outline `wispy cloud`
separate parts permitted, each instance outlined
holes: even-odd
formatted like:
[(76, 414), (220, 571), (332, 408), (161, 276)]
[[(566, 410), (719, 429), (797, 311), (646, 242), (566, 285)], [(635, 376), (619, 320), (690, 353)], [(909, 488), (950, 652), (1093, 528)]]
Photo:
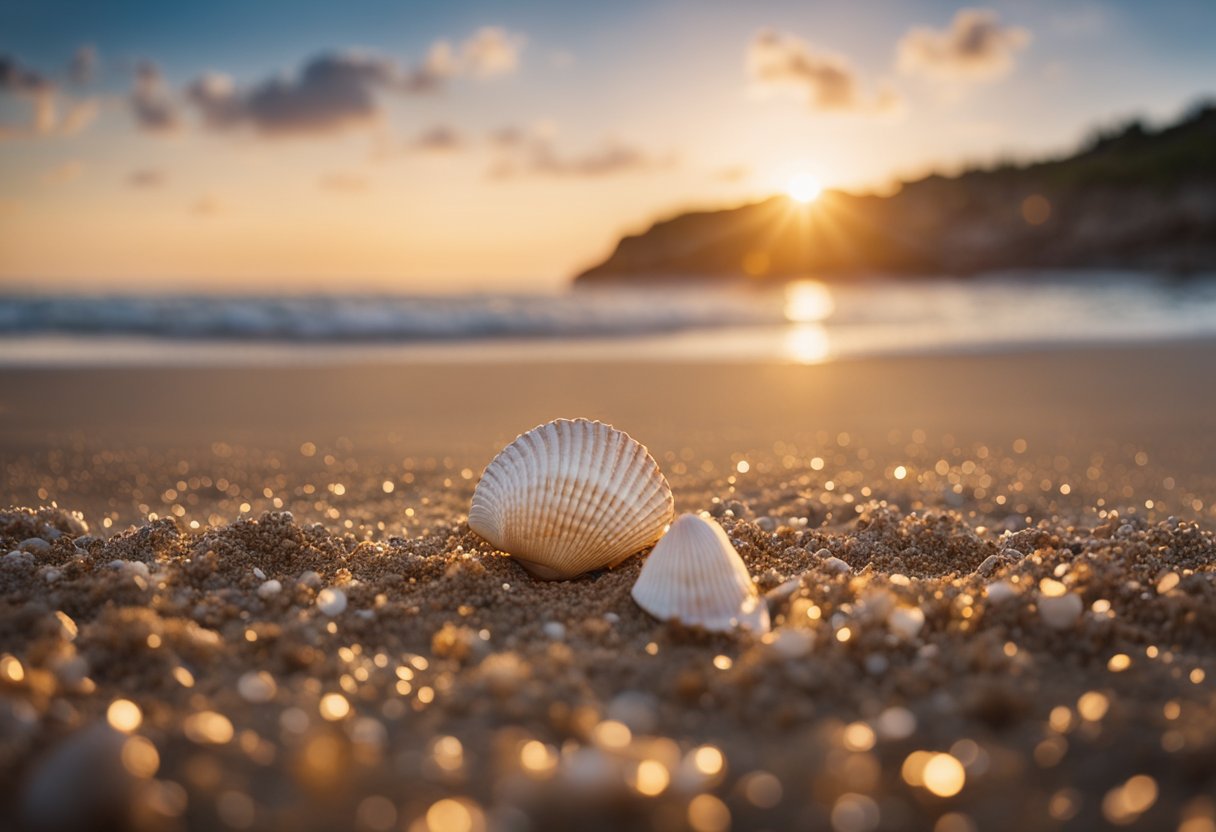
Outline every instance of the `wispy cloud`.
[(652, 172), (670, 168), (678, 162), (675, 154), (654, 154), (639, 147), (616, 140), (607, 140), (598, 148), (578, 153), (563, 152), (558, 149), (551, 134), (547, 130), (531, 133), (509, 128), (492, 133), (491, 139), (504, 153), (489, 171), (490, 178), (507, 179), (525, 176), (558, 177), (606, 177), (621, 174)]
[(384, 115), (383, 93), (420, 94), (438, 91), (451, 79), (462, 76), (485, 78), (512, 72), (517, 66), (524, 39), (493, 26), (478, 30), (457, 48), (446, 41), (436, 41), (420, 63), (408, 67), (385, 55), (363, 51), (339, 51), (320, 54), (307, 61), (298, 75), (268, 79), (242, 88), (229, 76), (222, 73), (206, 73), (187, 86), (185, 98), (201, 116), (204, 126), (217, 130), (248, 128), (264, 136), (321, 135), (379, 124)]
[(898, 44), (898, 63), (901, 71), (910, 74), (920, 74), (941, 79), (967, 81), (990, 80), (1002, 77), (1012, 69), (1016, 54), (1026, 47), (1032, 39), (1029, 31), (1020, 27), (1003, 25), (996, 12), (984, 9), (963, 9), (958, 12), (945, 30), (937, 30), (927, 27), (915, 27), (905, 34)]
[(423, 131), (407, 144), (410, 149), (423, 152), (442, 153), (448, 153), (464, 149), (467, 143), (465, 137), (453, 127), (446, 125), (438, 125)]
[(134, 86), (128, 100), (132, 114), (138, 127), (146, 132), (158, 134), (169, 134), (177, 132), (183, 126), (179, 109), (158, 65), (151, 61), (142, 60), (135, 66), (135, 75)]
[(154, 189), (163, 186), (167, 180), (167, 175), (163, 170), (152, 168), (141, 168), (132, 171), (127, 178), (127, 182), (131, 187), (139, 189)]
[(0, 92), (29, 101), (33, 108), (29, 123), (22, 125), (0, 125), (0, 138), (13, 138), (50, 133), (56, 124), (55, 85), (49, 78), (11, 56), (0, 54)]
[[(0, 139), (31, 138), (47, 136), (70, 136), (82, 132), (94, 122), (101, 110), (100, 98), (74, 99), (64, 93), (51, 77), (28, 66), (12, 56), (0, 55), (0, 94), (10, 95), (29, 102), (32, 108), (29, 120), (23, 124), (0, 125)], [(60, 111), (66, 112), (61, 119)]]
[(843, 112), (886, 111), (898, 104), (898, 98), (892, 90), (883, 90), (872, 96), (864, 92), (858, 74), (843, 56), (816, 49), (797, 36), (766, 29), (757, 33), (749, 43), (746, 56), (747, 69), (756, 90), (764, 94), (791, 94), (804, 101), (814, 110)]

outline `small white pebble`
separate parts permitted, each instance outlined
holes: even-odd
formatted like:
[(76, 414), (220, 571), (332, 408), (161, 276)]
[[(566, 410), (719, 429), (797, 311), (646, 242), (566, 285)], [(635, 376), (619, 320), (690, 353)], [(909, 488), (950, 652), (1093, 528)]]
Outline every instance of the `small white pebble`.
[(54, 568), (48, 568), (42, 573), (44, 580), (48, 583), (56, 583), (62, 576), (61, 570)]
[(887, 625), (891, 632), (902, 640), (911, 640), (917, 637), (924, 625), (926, 619), (923, 612), (919, 607), (901, 606), (893, 609), (887, 617)]
[(874, 653), (866, 656), (864, 662), (864, 666), (868, 674), (875, 676), (880, 676), (886, 673), (889, 668), (889, 660), (882, 654)]
[(319, 593), (316, 600), (316, 604), (323, 614), (330, 617), (336, 616), (342, 613), (347, 607), (347, 596), (341, 589), (331, 588), (326, 588)]
[(797, 659), (808, 655), (813, 649), (815, 642), (815, 634), (812, 630), (791, 628), (779, 630), (769, 647), (777, 655), (784, 659)]
[(277, 691), (277, 685), (273, 677), (267, 671), (251, 671), (244, 674), (238, 679), (237, 688), (239, 695), (247, 701), (253, 703), (264, 703), (272, 700)]
[(261, 584), (257, 591), (258, 596), (264, 599), (272, 598), (282, 590), (281, 582), (275, 579), (270, 579)]
[(258, 567), (254, 567), (253, 572), (254, 576), (258, 579), (264, 581), (266, 578), (264, 571)]
[(846, 574), (851, 573), (852, 569), (848, 563), (841, 559), (834, 556), (830, 556), (824, 560), (822, 565), (827, 569), (832, 572), (840, 574)]
[(546, 637), (554, 641), (564, 641), (566, 634), (566, 629), (564, 625), (559, 622), (550, 621), (543, 625), (543, 632)]
[(613, 625), (617, 624), (620, 620), (620, 616), (614, 612), (609, 612), (604, 615), (604, 619), (608, 624)]
[(1074, 627), (1083, 612), (1084, 606), (1081, 597), (1073, 592), (1057, 596), (1047, 596), (1040, 594), (1037, 599), (1039, 612), (1045, 624), (1054, 629), (1062, 630)]
[(997, 604), (1002, 603), (1015, 597), (1017, 592), (1013, 585), (1007, 581), (1001, 580), (989, 584), (986, 588), (986, 596), (990, 603)]
[(898, 706), (893, 706), (883, 711), (874, 722), (878, 735), (887, 740), (902, 740), (912, 735), (916, 731), (917, 721), (915, 715), (905, 708)]

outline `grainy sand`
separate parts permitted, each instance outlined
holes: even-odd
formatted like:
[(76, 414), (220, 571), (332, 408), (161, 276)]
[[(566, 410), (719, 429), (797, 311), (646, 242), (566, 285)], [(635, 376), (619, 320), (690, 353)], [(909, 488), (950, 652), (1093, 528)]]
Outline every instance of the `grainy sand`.
[[(940, 829), (1102, 828), (1214, 830), (1216, 816), (1216, 566), (1210, 345), (1003, 356), (846, 362), (818, 367), (665, 365), (401, 366), (283, 370), (0, 371), (0, 446), (6, 503), (62, 508), (10, 511), (0, 517), (0, 810), (29, 828), (554, 829)], [(463, 520), (481, 466), (519, 431), (560, 414), (610, 420), (652, 447), (684, 511), (708, 511), (724, 525), (763, 591), (799, 584), (773, 598), (777, 626), (769, 637), (709, 636), (652, 621), (628, 597), (642, 559), (568, 583), (539, 583), (468, 530)]]

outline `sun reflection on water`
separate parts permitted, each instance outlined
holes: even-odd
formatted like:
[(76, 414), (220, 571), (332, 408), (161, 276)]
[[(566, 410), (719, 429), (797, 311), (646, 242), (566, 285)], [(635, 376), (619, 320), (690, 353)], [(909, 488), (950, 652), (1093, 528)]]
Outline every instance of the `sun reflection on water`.
[(799, 323), (790, 327), (784, 338), (783, 349), (788, 360), (801, 364), (812, 364), (819, 363), (827, 359), (830, 353), (830, 346), (827, 331), (820, 323)]
[(825, 320), (834, 311), (835, 305), (830, 291), (826, 284), (815, 280), (800, 280), (789, 283), (785, 290), (785, 300), (784, 313), (788, 321), (795, 323), (811, 323)]
[(785, 289), (784, 306), (784, 315), (791, 324), (784, 337), (783, 352), (790, 361), (801, 364), (812, 364), (822, 362), (830, 356), (830, 345), (828, 333), (822, 323), (831, 315), (836, 307), (830, 290), (824, 283), (814, 280), (799, 280), (788, 284)]

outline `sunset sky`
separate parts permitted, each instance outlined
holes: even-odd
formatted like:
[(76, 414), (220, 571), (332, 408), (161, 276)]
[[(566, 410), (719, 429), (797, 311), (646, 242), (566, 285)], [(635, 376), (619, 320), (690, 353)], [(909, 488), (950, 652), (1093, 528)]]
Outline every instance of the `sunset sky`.
[(720, 207), (783, 192), (795, 176), (849, 189), (888, 188), (896, 179), (1009, 155), (1023, 158), (1070, 149), (1093, 128), (1135, 115), (1166, 121), (1216, 88), (1216, 2), (1030, 2), (967, 7), (945, 2), (627, 2), (348, 2), (73, 3), (0, 1), (0, 288), (11, 290), (427, 290), (552, 288), (608, 253), (619, 235), (689, 207)]

